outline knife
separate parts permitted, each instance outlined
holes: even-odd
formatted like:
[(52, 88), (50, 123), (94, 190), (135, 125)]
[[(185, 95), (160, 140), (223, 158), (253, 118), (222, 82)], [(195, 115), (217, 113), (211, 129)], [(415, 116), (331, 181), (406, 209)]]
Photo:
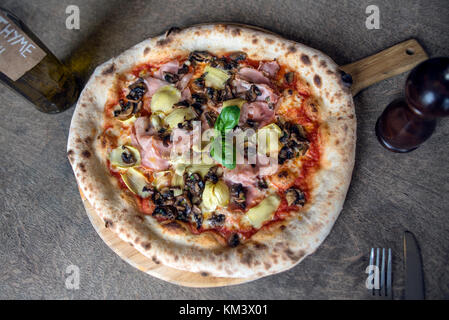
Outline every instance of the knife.
[(405, 275), (405, 300), (424, 300), (424, 281), (422, 265), (422, 261), (420, 251), (417, 241), (414, 235), (410, 231), (405, 231), (403, 239), (404, 239), (404, 253)]

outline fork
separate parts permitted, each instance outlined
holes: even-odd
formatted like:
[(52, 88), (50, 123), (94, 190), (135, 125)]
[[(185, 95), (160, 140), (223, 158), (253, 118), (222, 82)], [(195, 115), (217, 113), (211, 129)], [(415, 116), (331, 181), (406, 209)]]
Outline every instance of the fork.
[[(378, 280), (379, 282), (379, 286), (375, 286), (372, 290), (372, 296), (378, 296), (383, 297), (386, 299), (392, 299), (392, 255), (390, 247), (388, 250), (388, 257), (386, 257), (386, 249), (383, 247), (381, 252), (379, 248), (371, 248), (369, 265), (377, 267), (372, 270), (372, 272), (376, 272), (376, 270), (379, 270), (380, 276), (380, 281), (379, 281), (379, 276), (375, 277), (375, 284)], [(385, 263), (387, 258), (387, 264)], [(374, 266), (374, 260), (376, 261)], [(372, 273), (369, 274), (372, 275)]]

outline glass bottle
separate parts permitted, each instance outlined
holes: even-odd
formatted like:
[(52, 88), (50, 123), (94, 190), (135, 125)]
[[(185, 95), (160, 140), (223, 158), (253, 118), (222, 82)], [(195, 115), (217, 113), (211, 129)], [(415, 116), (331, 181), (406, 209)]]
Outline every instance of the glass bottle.
[(34, 104), (37, 109), (46, 113), (57, 113), (66, 110), (74, 104), (79, 96), (80, 88), (77, 80), (70, 70), (59, 61), (51, 52), (19, 19), (7, 10), (0, 8), (0, 81), (13, 89)]

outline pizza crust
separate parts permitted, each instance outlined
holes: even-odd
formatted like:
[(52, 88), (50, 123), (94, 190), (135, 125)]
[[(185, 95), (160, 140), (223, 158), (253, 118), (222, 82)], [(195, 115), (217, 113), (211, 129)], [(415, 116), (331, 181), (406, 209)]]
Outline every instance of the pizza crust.
[[(354, 106), (350, 90), (342, 83), (339, 68), (329, 57), (318, 51), (301, 44), (257, 30), (229, 24), (214, 24), (191, 27), (183, 30), (174, 30), (169, 34), (146, 40), (99, 66), (92, 75), (81, 95), (72, 119), (68, 143), (68, 156), (80, 188), (89, 202), (110, 229), (156, 263), (160, 263), (173, 268), (201, 273), (205, 276), (249, 278), (261, 277), (281, 272), (293, 267), (308, 255), (314, 252), (329, 233), (342, 208), (350, 182), (354, 163), (356, 136), (356, 122)], [(130, 201), (125, 201), (126, 192), (118, 188), (116, 179), (110, 175), (106, 165), (106, 149), (100, 134), (102, 129), (104, 108), (116, 80), (115, 75), (126, 71), (141, 63), (167, 61), (180, 55), (185, 55), (194, 50), (205, 50), (215, 53), (244, 50), (252, 60), (277, 60), (281, 64), (286, 65), (297, 72), (309, 83), (314, 95), (319, 98), (321, 121), (320, 133), (323, 140), (320, 169), (314, 177), (312, 199), (301, 212), (301, 218), (291, 218), (262, 229), (249, 240), (236, 248), (224, 247), (210, 231), (197, 236), (192, 235), (179, 223), (160, 224), (153, 218), (142, 215)]]

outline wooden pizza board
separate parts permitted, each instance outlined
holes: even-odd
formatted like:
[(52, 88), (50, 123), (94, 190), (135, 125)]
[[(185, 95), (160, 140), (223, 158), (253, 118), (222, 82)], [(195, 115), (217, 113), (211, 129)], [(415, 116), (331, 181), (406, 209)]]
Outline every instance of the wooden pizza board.
[[(174, 284), (190, 287), (216, 287), (234, 285), (252, 281), (258, 278), (227, 278), (204, 276), (199, 273), (195, 273), (176, 269), (161, 264), (157, 264), (134, 248), (134, 247), (122, 240), (114, 233), (105, 227), (104, 221), (97, 215), (80, 190), (81, 197), (83, 201), (87, 214), (96, 231), (107, 245), (124, 260), (136, 268), (150, 275)], [(399, 74), (410, 70), (420, 63), (428, 58), (426, 53), (416, 40), (412, 39), (407, 41), (403, 42), (376, 54), (355, 62), (341, 67), (341, 70), (351, 75), (353, 80), (352, 93), (354, 95), (373, 84)], [(255, 28), (266, 32), (268, 31), (260, 28)]]
[(226, 286), (244, 283), (256, 279), (248, 278), (225, 278), (206, 276), (200, 274), (172, 268), (159, 263), (158, 265), (151, 259), (145, 256), (132, 246), (118, 237), (114, 232), (105, 227), (105, 223), (98, 215), (84, 196), (81, 190), (79, 190), (81, 195), (86, 212), (90, 220), (96, 231), (105, 243), (117, 254), (124, 260), (134, 267), (150, 275), (174, 284), (190, 287), (197, 287), (201, 288)]

